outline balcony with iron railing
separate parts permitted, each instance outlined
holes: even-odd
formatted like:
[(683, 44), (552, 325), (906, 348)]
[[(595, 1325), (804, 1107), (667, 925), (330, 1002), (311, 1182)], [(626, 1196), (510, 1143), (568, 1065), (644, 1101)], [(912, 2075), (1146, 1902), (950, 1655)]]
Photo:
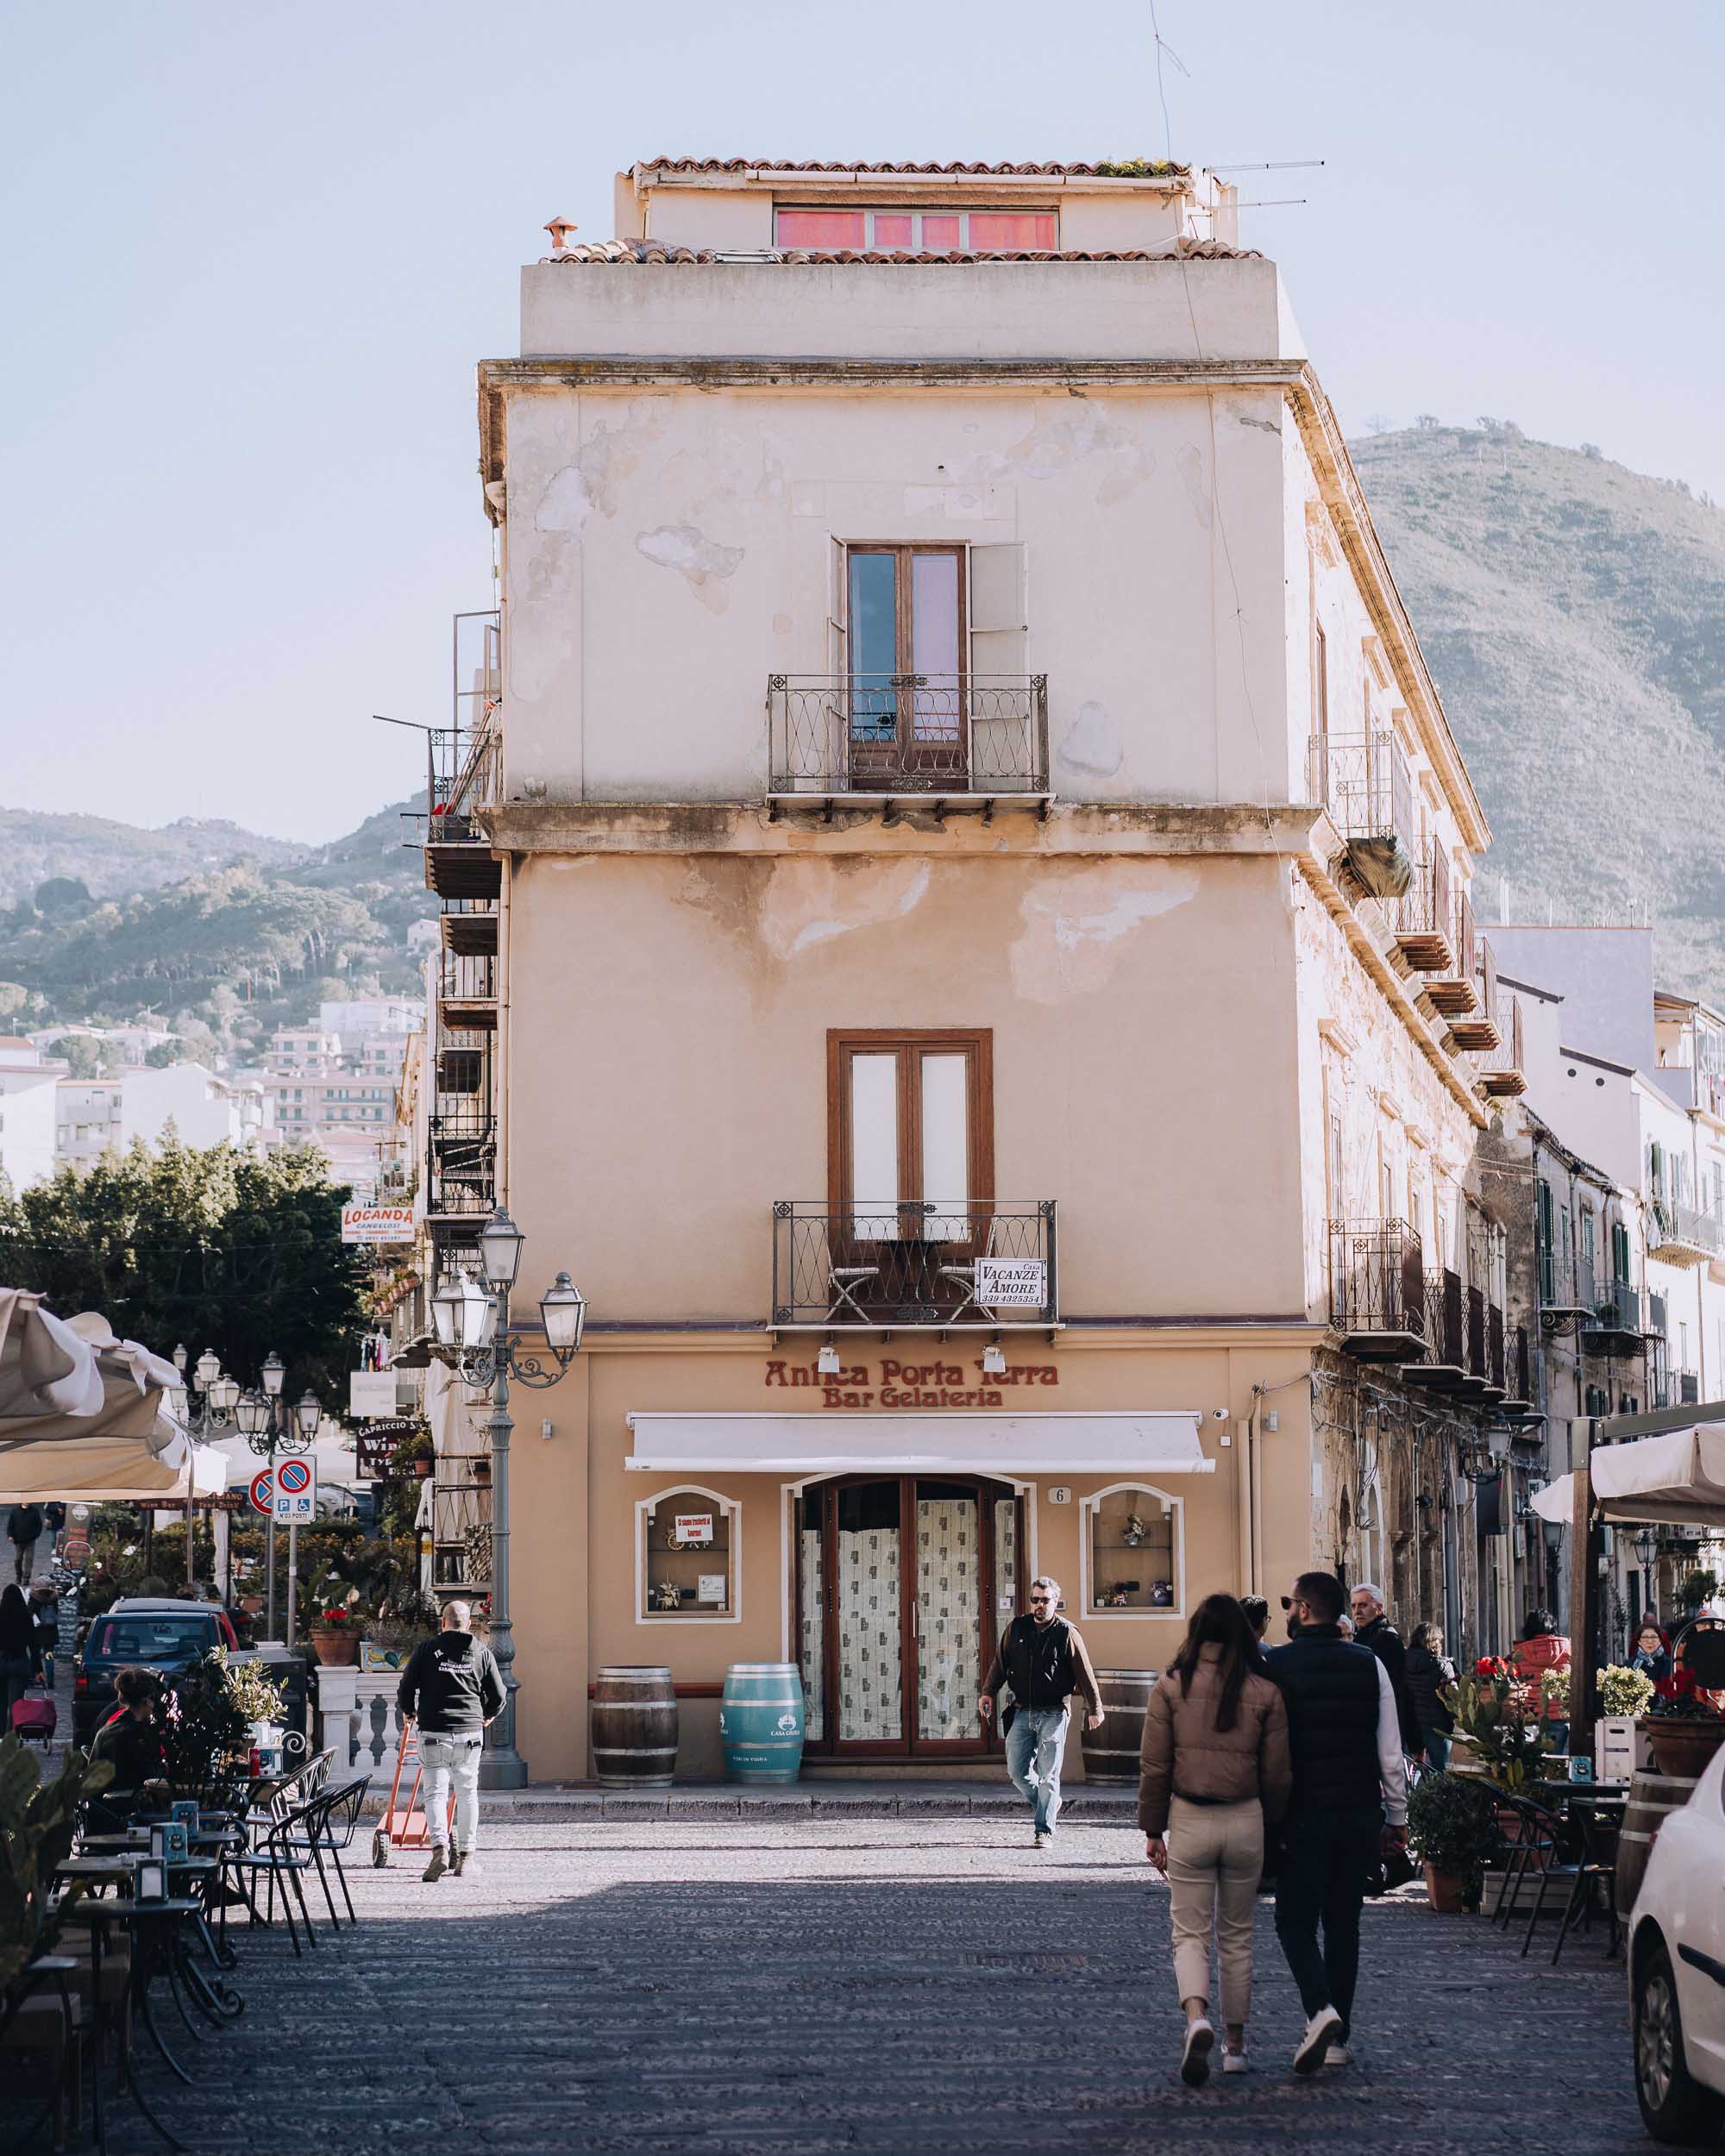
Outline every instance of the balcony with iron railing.
[(1725, 1252), (1725, 1229), (1716, 1211), (1699, 1208), (1656, 1192), (1645, 1208), (1647, 1256), (1676, 1266), (1688, 1268), (1720, 1258)]
[(1342, 842), (1346, 868), (1367, 895), (1382, 899), (1401, 899), (1414, 882), (1417, 835), (1411, 776), (1406, 756), (1394, 732), (1384, 730), (1350, 735), (1319, 734), (1309, 743), (1309, 782), (1313, 800), (1326, 812)]
[(433, 1587), (444, 1595), (489, 1590), (492, 1571), (492, 1511), (489, 1463), (481, 1457), (440, 1458), (432, 1492)]
[(776, 1330), (1044, 1330), (1059, 1325), (1056, 1201), (854, 1201), (837, 1212), (822, 1201), (776, 1201), (773, 1206), (773, 1326)]
[(502, 697), (501, 620), (498, 609), (455, 615), (452, 639), (452, 724), (427, 730), (426, 879), (428, 887), (446, 899), (495, 899), (500, 887), (500, 868), (475, 818), (498, 799), (501, 776), (500, 738), (497, 721)]
[(1389, 922), (1401, 955), (1410, 972), (1442, 975), (1452, 971), (1455, 936), (1455, 918), (1446, 849), (1438, 839), (1429, 837), (1421, 847), (1408, 890), (1387, 904)]
[(1454, 891), (1451, 919), (1449, 970), (1432, 975), (1421, 984), (1421, 1006), (1430, 1014), (1450, 1019), (1469, 1017), (1479, 1008), (1479, 985), (1477, 980), (1477, 939), (1471, 899), (1465, 889)]
[(1363, 1360), (1411, 1361), (1423, 1355), (1428, 1340), (1422, 1248), (1418, 1231), (1402, 1220), (1373, 1219), (1329, 1222), (1330, 1326), (1339, 1337), (1344, 1351)]
[(1046, 676), (915, 674), (823, 676), (775, 674), (768, 678), (768, 794), (773, 800), (924, 796), (951, 800), (1046, 797), (1050, 790)]
[(427, 1119), (427, 1215), (432, 1218), (487, 1215), (495, 1208), (497, 1130), (489, 1094), (441, 1096), (437, 1109)]
[(438, 1000), (441, 1021), (448, 1031), (470, 1033), (495, 1031), (498, 1022), (498, 961), (493, 956), (461, 956), (447, 950), (442, 954), (438, 979)]
[(1583, 1347), (1588, 1352), (1613, 1358), (1641, 1353), (1647, 1336), (1663, 1331), (1663, 1314), (1647, 1307), (1660, 1300), (1656, 1297), (1644, 1300), (1641, 1290), (1632, 1282), (1612, 1280), (1603, 1282), (1592, 1308), (1583, 1315), (1580, 1328)]
[(1699, 1374), (1696, 1371), (1660, 1366), (1655, 1369), (1651, 1382), (1651, 1405), (1655, 1411), (1688, 1405), (1699, 1405), (1701, 1398)]
[[(1502, 1037), (1498, 1020), (1498, 996), (1495, 956), (1488, 939), (1477, 941), (1474, 965), (1475, 1000), (1471, 1011), (1455, 1009), (1445, 1012), (1450, 1046), (1458, 1053), (1486, 1056), (1499, 1049)], [(1469, 943), (1472, 946), (1474, 940), (1470, 933)]]
[(1500, 1018), (1500, 1038), (1497, 1046), (1481, 1054), (1476, 1063), (1476, 1081), (1478, 1090), (1490, 1098), (1513, 1099), (1527, 1091), (1522, 1013), (1520, 1000), (1512, 995), (1507, 999), (1507, 1008)]

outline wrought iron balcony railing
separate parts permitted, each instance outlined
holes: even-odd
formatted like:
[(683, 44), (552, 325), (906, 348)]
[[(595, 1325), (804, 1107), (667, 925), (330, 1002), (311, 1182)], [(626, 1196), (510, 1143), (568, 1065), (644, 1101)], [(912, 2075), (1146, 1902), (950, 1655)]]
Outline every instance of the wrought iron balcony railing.
[(1490, 1097), (1511, 1098), (1527, 1091), (1524, 1056), (1523, 1025), (1521, 1002), (1512, 995), (1507, 1000), (1507, 1009), (1500, 1009), (1497, 1014), (1500, 1037), (1497, 1046), (1479, 1055), (1476, 1066), (1477, 1088)]
[(1665, 1262), (1687, 1265), (1716, 1258), (1725, 1252), (1725, 1235), (1719, 1215), (1710, 1209), (1703, 1210), (1658, 1194), (1648, 1202), (1647, 1234), (1647, 1255)]
[(819, 1201), (776, 1201), (774, 1206), (773, 1325), (780, 1329), (1041, 1329), (1058, 1324), (1057, 1201), (857, 1201), (838, 1212)]
[(1049, 792), (1046, 676), (908, 674), (819, 676), (774, 674), (768, 678), (769, 792), (772, 796), (1038, 796)]
[(1426, 1351), (1427, 1327), (1422, 1249), (1418, 1232), (1404, 1220), (1373, 1219), (1329, 1223), (1330, 1321), (1347, 1351), (1365, 1359), (1411, 1360)]
[(441, 1110), (428, 1119), (427, 1212), (433, 1216), (487, 1214), (494, 1208), (496, 1184), (496, 1126), (488, 1096), (474, 1095), (470, 1099), (449, 1098)]
[[(1663, 1311), (1646, 1308), (1640, 1289), (1629, 1281), (1609, 1281), (1601, 1284), (1596, 1302), (1590, 1314), (1584, 1318), (1581, 1329), (1585, 1341), (1597, 1352), (1619, 1352), (1638, 1345), (1647, 1335), (1664, 1333)], [(1647, 1298), (1650, 1304), (1660, 1304), (1661, 1298)]]
[(1393, 732), (1383, 730), (1350, 735), (1320, 734), (1308, 744), (1312, 799), (1326, 811), (1345, 843), (1347, 862), (1368, 894), (1379, 899), (1400, 899), (1414, 882), (1414, 851), (1417, 832), (1411, 776), (1404, 752)]
[(1443, 975), (1452, 968), (1456, 925), (1446, 849), (1439, 839), (1426, 840), (1407, 891), (1389, 903), (1389, 923), (1403, 957), (1413, 972)]

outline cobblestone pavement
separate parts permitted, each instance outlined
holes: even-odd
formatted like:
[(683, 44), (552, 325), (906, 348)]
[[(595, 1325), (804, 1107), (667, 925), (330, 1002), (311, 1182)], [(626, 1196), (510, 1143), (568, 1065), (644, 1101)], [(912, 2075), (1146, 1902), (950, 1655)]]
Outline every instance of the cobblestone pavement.
[[(1168, 1899), (1128, 1827), (1070, 1823), (1041, 1856), (1019, 1819), (852, 1817), (498, 1825), (476, 1876), (423, 1885), (419, 1858), (354, 1871), (361, 1926), (296, 1964), (280, 1932), (239, 1934), (248, 2009), (240, 2023), (196, 2045), (179, 2033), (197, 2088), (149, 2074), (149, 2091), (191, 2150), (273, 2156), (449, 2149), (796, 2156), (833, 2151), (1334, 2152), (1590, 2156), (1644, 2147), (1631, 2089), (1621, 1965), (1603, 1965), (1599, 1934), (1568, 1949), (1556, 1973), (1476, 1919), (1436, 1918), (1418, 1902), (1368, 1908), (1356, 2065), (1297, 2084), (1287, 2070), (1301, 2015), (1261, 1904), (1253, 2073), (1187, 2091), (1174, 2072), (1180, 2018), (1169, 1968)], [(113, 2121), (116, 2156), (160, 2147), (123, 2104)]]

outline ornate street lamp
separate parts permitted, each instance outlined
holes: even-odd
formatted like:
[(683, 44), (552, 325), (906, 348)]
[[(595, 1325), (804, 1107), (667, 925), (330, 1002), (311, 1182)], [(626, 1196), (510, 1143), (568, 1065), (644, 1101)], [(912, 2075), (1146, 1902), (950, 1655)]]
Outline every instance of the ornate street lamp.
[(1653, 1615), (1653, 1570), (1659, 1551), (1659, 1539), (1656, 1531), (1650, 1526), (1643, 1526), (1634, 1539), (1642, 1576), (1642, 1618), (1644, 1622)]
[(430, 1299), (436, 1351), (471, 1387), (492, 1391), (492, 1407), (486, 1423), (491, 1451), (492, 1555), (489, 1626), (490, 1642), (504, 1684), (506, 1704), (488, 1735), (481, 1775), (487, 1787), (510, 1789), (524, 1787), (528, 1771), (516, 1747), (514, 1653), (509, 1592), (509, 1450), (513, 1425), (507, 1408), (510, 1381), (536, 1389), (555, 1385), (571, 1366), (581, 1346), (587, 1303), (565, 1271), (559, 1271), (538, 1304), (546, 1350), (527, 1352), (524, 1336), (510, 1329), (509, 1299), (519, 1272), (524, 1235), (501, 1206), (490, 1217), (479, 1237), (483, 1281), (465, 1273), (445, 1280)]

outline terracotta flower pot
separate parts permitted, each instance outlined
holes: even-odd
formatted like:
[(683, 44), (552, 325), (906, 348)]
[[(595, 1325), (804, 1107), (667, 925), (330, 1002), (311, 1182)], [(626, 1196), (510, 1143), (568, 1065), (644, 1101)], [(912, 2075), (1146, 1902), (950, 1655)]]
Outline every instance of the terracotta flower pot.
[(1431, 1908), (1436, 1913), (1455, 1914), (1463, 1912), (1463, 1883), (1458, 1876), (1435, 1869), (1431, 1863), (1427, 1862), (1423, 1866)]
[(359, 1658), (360, 1638), (356, 1629), (344, 1628), (314, 1628), (310, 1633), (310, 1644), (320, 1664), (325, 1666), (350, 1666), (357, 1664)]
[(1684, 1779), (1699, 1777), (1725, 1739), (1725, 1720), (1707, 1722), (1648, 1716), (1642, 1724), (1659, 1773)]

